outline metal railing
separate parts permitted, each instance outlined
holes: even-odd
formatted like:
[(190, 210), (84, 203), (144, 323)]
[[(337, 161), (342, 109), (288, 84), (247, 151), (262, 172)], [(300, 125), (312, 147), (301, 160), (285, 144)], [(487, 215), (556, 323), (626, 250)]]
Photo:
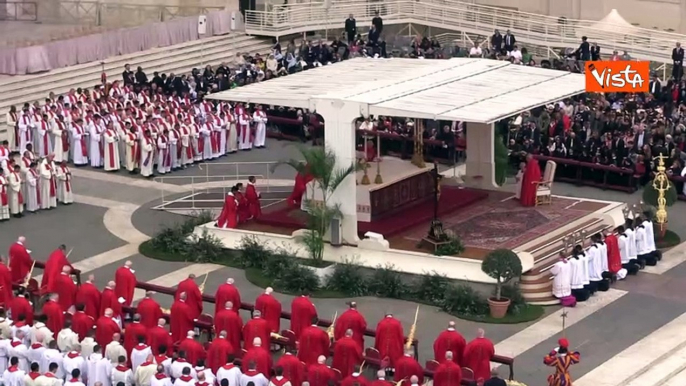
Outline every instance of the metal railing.
[(328, 9), (320, 2), (296, 4), (274, 7), (269, 11), (246, 11), (246, 33), (279, 36), (318, 30), (343, 29), (343, 22), (350, 13), (354, 14), (359, 25), (368, 25), (377, 9), (381, 15), (386, 25), (412, 23), (487, 36), (491, 35), (497, 28), (503, 33), (509, 28), (520, 42), (547, 47), (576, 47), (580, 42), (580, 37), (584, 35), (607, 50), (629, 51), (634, 58), (662, 62), (671, 62), (671, 50), (675, 42), (684, 40), (684, 35), (636, 27), (614, 26), (605, 29), (599, 28), (596, 21), (572, 20), (462, 2), (454, 0), (407, 0), (353, 1), (332, 1)]
[(3, 1), (0, 5), (0, 20), (5, 21), (38, 21), (38, 7), (36, 2), (8, 1)]
[(161, 22), (173, 20), (182, 17), (193, 16), (225, 9), (221, 7), (189, 6), (155, 5), (151, 5), (132, 3), (112, 3), (87, 0), (60, 0), (59, 5), (59, 11), (55, 18), (62, 22), (78, 24), (91, 24), (99, 26), (130, 26), (153, 22)]

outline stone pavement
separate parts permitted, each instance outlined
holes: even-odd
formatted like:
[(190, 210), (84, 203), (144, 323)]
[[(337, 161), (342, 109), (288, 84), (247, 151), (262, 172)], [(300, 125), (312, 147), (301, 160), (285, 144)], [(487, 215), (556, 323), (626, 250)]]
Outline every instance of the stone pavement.
[[(161, 262), (142, 257), (137, 250), (138, 246), (163, 226), (184, 220), (182, 216), (151, 209), (161, 202), (161, 186), (166, 194), (180, 196), (192, 190), (186, 183), (157, 182), (130, 176), (125, 173), (110, 174), (88, 169), (74, 169), (74, 186), (77, 203), (0, 224), (0, 248), (5, 250), (19, 235), (25, 235), (35, 258), (43, 261), (61, 242), (74, 249), (69, 259), (85, 274), (93, 273), (100, 288), (113, 277), (115, 270), (127, 260), (131, 260), (139, 280), (172, 287), (192, 273), (198, 276), (208, 273), (207, 292), (211, 293), (229, 277), (234, 278), (244, 300), (251, 302), (263, 291), (248, 282), (241, 270), (210, 264)], [(682, 245), (666, 254), (661, 264), (615, 286), (609, 292), (596, 295), (589, 301), (569, 311), (564, 334), (582, 353), (582, 362), (572, 368), (577, 385), (618, 386), (628, 384), (631, 377), (640, 375), (640, 386), (684, 385), (686, 376), (686, 300), (683, 296), (686, 273), (686, 246)], [(473, 339), (478, 327), (484, 327), (488, 337), (494, 341), (498, 354), (515, 357), (515, 377), (531, 386), (543, 384), (551, 370), (542, 365), (542, 356), (551, 350), (562, 333), (561, 309), (549, 307), (544, 318), (534, 323), (518, 325), (482, 325), (457, 319), (457, 329), (468, 339)], [(372, 329), (387, 311), (401, 319), (407, 333), (417, 305), (404, 301), (366, 297), (356, 300)], [(454, 318), (434, 308), (421, 305), (416, 336), (420, 342), (420, 361), (432, 359), (432, 343), (439, 332)], [(275, 161), (298, 154), (287, 143), (270, 141), (268, 150), (233, 155), (214, 163)], [(632, 203), (639, 200), (628, 195), (558, 184), (558, 193), (599, 199), (622, 200)], [(208, 167), (212, 176), (258, 174), (258, 169), (266, 170), (264, 164), (240, 164), (240, 171), (236, 172), (237, 165), (217, 165)], [(322, 318), (331, 318), (335, 312), (344, 310), (347, 299), (313, 299)], [(679, 203), (670, 209), (672, 226), (684, 233), (684, 204)], [(292, 178), (292, 172), (284, 168), (269, 176), (276, 182)], [(198, 175), (198, 167), (175, 174), (171, 177)], [(275, 294), (287, 310), (293, 297)], [(159, 301), (165, 309), (171, 305), (170, 297), (159, 295)], [(648, 364), (659, 370), (645, 371)], [(366, 345), (374, 344), (368, 337)], [(206, 303), (206, 310), (213, 309)]]

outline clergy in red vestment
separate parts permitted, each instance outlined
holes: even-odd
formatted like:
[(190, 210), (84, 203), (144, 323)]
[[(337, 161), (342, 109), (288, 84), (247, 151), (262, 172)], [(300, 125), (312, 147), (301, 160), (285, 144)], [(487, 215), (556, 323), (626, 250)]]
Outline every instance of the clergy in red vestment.
[(137, 312), (140, 316), (140, 323), (147, 328), (152, 328), (156, 326), (158, 321), (162, 316), (163, 314), (160, 306), (153, 297), (155, 292), (147, 291), (145, 296), (137, 305)]
[(318, 319), (316, 317), (312, 319), (312, 324), (301, 331), (301, 335), (298, 344), (298, 359), (299, 359), (308, 366), (316, 363), (318, 357), (320, 356), (329, 357), (331, 341), (327, 332), (317, 326)]
[(528, 154), (526, 157), (527, 162), (522, 179), (520, 197), (521, 204), (526, 207), (535, 206), (536, 200), (537, 182), (541, 182), (542, 175), (539, 163), (536, 159), (534, 159), (532, 154)]
[(307, 366), (307, 371), (306, 380), (309, 382), (310, 386), (328, 386), (329, 381), (336, 381), (336, 376), (334, 371), (326, 365), (326, 357), (322, 355), (317, 358), (317, 363)]
[(46, 320), (45, 324), (51, 332), (53, 330), (53, 333), (61, 331), (64, 325), (64, 313), (58, 301), (58, 294), (51, 294), (49, 300), (43, 304), (42, 311), (47, 320)]
[(303, 293), (301, 296), (294, 298), (291, 304), (291, 319), (290, 328), (295, 335), (296, 339), (299, 339), (302, 330), (309, 326), (311, 323), (312, 319), (317, 317), (317, 311), (315, 306), (310, 299), (307, 293)]
[(422, 385), (424, 378), (424, 370), (414, 357), (412, 350), (406, 350), (403, 356), (397, 359), (395, 365), (394, 381), (396, 382), (405, 381), (404, 384), (409, 384), (409, 381), (412, 376), (417, 376), (419, 380), (418, 384)]
[(485, 333), (483, 329), (479, 329), (476, 338), (467, 344), (463, 357), (463, 366), (468, 367), (474, 371), (475, 380), (483, 379), (486, 380), (490, 378), (490, 360), (495, 354), (494, 344), (488, 339), (484, 337)]
[(215, 294), (215, 315), (219, 312), (225, 308), (226, 302), (232, 302), (234, 312), (238, 313), (241, 305), (241, 301), (240, 292), (234, 284), (234, 278), (228, 278), (225, 283), (221, 284), (218, 288)]
[(178, 342), (185, 337), (188, 331), (194, 330), (194, 320), (193, 316), (195, 311), (186, 301), (187, 297), (185, 292), (181, 292), (177, 301), (175, 300), (170, 310), (170, 326), (171, 338), (174, 343)]
[(294, 349), (287, 349), (284, 355), (280, 357), (275, 366), (283, 368), (283, 372), (284, 376), (291, 381), (292, 386), (301, 385), (305, 377), (305, 366), (294, 354)]
[(218, 337), (212, 340), (207, 351), (207, 358), (206, 362), (208, 367), (211, 369), (212, 373), (216, 375), (219, 368), (227, 363), (228, 356), (235, 354), (234, 346), (227, 340), (227, 331), (221, 330), (218, 335)]
[[(455, 363), (452, 351), (447, 351), (445, 358), (438, 367), (434, 373), (433, 382), (435, 386), (461, 386), (462, 373), (459, 365)], [(489, 377), (483, 379), (486, 380), (490, 378), (490, 369), (489, 371)]]
[(619, 249), (618, 240), (615, 234), (608, 230), (605, 233), (605, 242), (607, 246), (608, 264), (609, 273), (616, 274), (622, 269), (621, 257)]
[[(152, 351), (154, 355), (167, 354), (171, 354), (173, 347), (173, 342), (170, 334), (165, 327), (166, 323), (165, 319), (160, 318), (156, 326), (147, 330), (147, 334), (146, 341), (150, 346)], [(167, 352), (160, 353), (160, 347), (164, 347)]]
[(238, 221), (238, 202), (235, 195), (237, 191), (237, 187), (232, 187), (230, 191), (225, 198), (224, 205), (215, 225), (216, 227), (226, 229), (233, 229), (237, 227)]
[(248, 184), (245, 195), (248, 202), (250, 217), (252, 219), (258, 218), (261, 214), (261, 210), (260, 199), (261, 195), (257, 191), (255, 185), (256, 179), (254, 176), (250, 176), (248, 180)]
[(394, 385), (390, 381), (386, 380), (386, 374), (385, 370), (378, 370), (376, 374), (377, 375), (377, 379), (371, 382), (370, 382), (369, 386), (392, 386)]
[(403, 355), (403, 346), (405, 341), (402, 324), (395, 318), (391, 314), (387, 314), (377, 325), (375, 339), (375, 347), (379, 352), (382, 358), (389, 358), (391, 367), (394, 367), (395, 361)]
[[(72, 330), (79, 336), (79, 341), (82, 341), (88, 334), (88, 332), (92, 330), (95, 324), (95, 321), (92, 317), (85, 313), (85, 308), (84, 304), (80, 303), (76, 305), (76, 311), (72, 317), (71, 322), (72, 326)], [(128, 337), (128, 330), (126, 335)]]
[(247, 350), (251, 348), (253, 341), (256, 337), (260, 338), (262, 342), (270, 342), (271, 333), (268, 322), (261, 317), (261, 313), (258, 309), (253, 312), (253, 318), (244, 325), (242, 332), (244, 345), (244, 349)]
[(462, 357), (466, 345), (466, 341), (460, 333), (455, 330), (455, 321), (449, 321), (448, 328), (439, 334), (433, 345), (435, 360), (439, 363), (445, 359), (445, 353), (450, 350), (453, 354), (453, 359), (460, 367), (462, 364)]
[(241, 223), (245, 222), (250, 219), (250, 210), (249, 203), (243, 191), (243, 184), (239, 182), (236, 186), (237, 190), (234, 194), (237, 204), (237, 208), (238, 222)]
[(10, 271), (6, 264), (6, 260), (4, 257), (0, 257), (0, 304), (7, 308), (11, 302), (13, 298), (13, 293), (11, 272)]
[(117, 323), (113, 318), (113, 310), (109, 308), (104, 311), (104, 315), (99, 318), (96, 322), (96, 327), (95, 341), (102, 347), (106, 347), (113, 339), (113, 335), (116, 333), (121, 333), (121, 329)]
[(345, 337), (335, 342), (333, 356), (332, 367), (340, 371), (342, 377), (345, 378), (351, 375), (354, 371), (356, 366), (360, 365), (363, 360), (363, 356), (362, 349), (355, 340), (352, 339), (353, 334), (352, 330), (347, 330)]
[(188, 278), (180, 282), (175, 293), (175, 300), (179, 300), (182, 293), (186, 293), (186, 302), (190, 308), (192, 319), (197, 319), (202, 312), (203, 306), (202, 294), (197, 283), (195, 281), (195, 274), (189, 274)]
[(41, 293), (48, 293), (55, 292), (55, 288), (53, 284), (55, 280), (62, 272), (64, 266), (69, 266), (73, 271), (73, 267), (69, 262), (66, 253), (66, 245), (60, 245), (57, 249), (50, 254), (47, 261), (46, 261), (41, 282)]
[(313, 177), (309, 172), (309, 167), (305, 166), (303, 172), (298, 172), (295, 178), (294, 187), (292, 192), (287, 199), (288, 205), (295, 208), (300, 208), (302, 203), (303, 196), (306, 192), (307, 188), (307, 184), (312, 181)]
[(234, 348), (240, 349), (241, 345), (241, 335), (243, 328), (243, 323), (239, 314), (234, 311), (233, 303), (230, 301), (226, 301), (224, 309), (219, 311), (215, 316), (214, 321), (214, 327), (215, 331), (227, 331), (227, 339)]
[(275, 366), (274, 372), (275, 376), (271, 378), (269, 382), (269, 386), (291, 386), (293, 385), (289, 379), (283, 376), (284, 372), (283, 368), (277, 366), (276, 368)]
[(207, 354), (204, 348), (201, 343), (195, 340), (195, 332), (192, 330), (187, 331), (186, 338), (179, 343), (178, 350), (180, 352), (182, 351), (186, 353), (186, 358), (188, 362), (192, 365), (196, 365), (199, 360), (205, 360)]
[(252, 347), (245, 352), (242, 358), (242, 370), (246, 371), (248, 368), (247, 364), (252, 362), (256, 364), (256, 370), (267, 377), (271, 374), (272, 363), (272, 359), (269, 351), (262, 346), (262, 340), (257, 336), (253, 341)]
[[(120, 318), (122, 313), (122, 308), (121, 304), (123, 303), (124, 299), (116, 296), (114, 289), (116, 285), (114, 281), (109, 281), (106, 287), (102, 292), (100, 306), (100, 311), (99, 316), (104, 315), (104, 311), (108, 308), (112, 310), (114, 318)], [(96, 321), (98, 320), (96, 317)]]
[(62, 273), (54, 279), (55, 287), (55, 291), (53, 291), (59, 295), (59, 303), (64, 311), (66, 312), (74, 305), (78, 289), (70, 275), (71, 267), (65, 265), (63, 268)]
[(124, 341), (123, 345), (127, 353), (127, 358), (131, 358), (131, 352), (135, 346), (139, 343), (139, 337), (145, 337), (147, 334), (147, 329), (141, 322), (141, 318), (140, 314), (136, 313), (133, 317), (132, 322), (128, 323), (125, 328)]
[(354, 370), (349, 376), (344, 376), (339, 386), (368, 386), (369, 382), (364, 376), (360, 374), (360, 366), (355, 366)]
[(26, 299), (25, 294), (25, 289), (22, 287), (20, 287), (17, 292), (17, 296), (11, 301), (9, 309), (11, 313), (12, 318), (16, 320), (20, 315), (24, 315), (26, 323), (29, 325), (33, 325), (34, 313), (33, 308), (30, 302)]
[(91, 274), (86, 282), (81, 283), (77, 291), (76, 300), (76, 304), (83, 304), (85, 313), (95, 320), (100, 316), (101, 293), (95, 285), (94, 283), (95, 277)]
[(257, 297), (255, 304), (255, 310), (260, 311), (262, 316), (268, 323), (271, 332), (279, 333), (280, 329), (280, 322), (282, 307), (279, 301), (272, 295), (273, 291), (272, 287), (267, 287), (264, 293)]
[(364, 347), (364, 337), (367, 327), (367, 323), (363, 315), (358, 311), (356, 302), (349, 302), (349, 308), (337, 318), (334, 329), (334, 336), (335, 340), (339, 340), (345, 336), (345, 331), (349, 329), (353, 330), (353, 337), (358, 343), (360, 347)]
[(124, 266), (117, 269), (115, 273), (115, 295), (119, 298), (124, 298), (123, 306), (129, 306), (132, 304), (134, 291), (137, 281), (134, 270), (131, 269), (132, 263), (131, 261), (126, 261)]
[(20, 236), (16, 242), (10, 246), (9, 253), (9, 266), (11, 273), (12, 282), (20, 284), (24, 283), (30, 271), (34, 261), (31, 259), (30, 252), (25, 246), (26, 239), (24, 236)]

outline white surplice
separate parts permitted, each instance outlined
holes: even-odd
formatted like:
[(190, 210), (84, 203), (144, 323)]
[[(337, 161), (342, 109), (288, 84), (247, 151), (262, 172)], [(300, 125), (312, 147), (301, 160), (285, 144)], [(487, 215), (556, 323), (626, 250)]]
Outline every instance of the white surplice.
[(636, 239), (635, 235), (635, 231), (632, 229), (625, 229), (625, 234), (628, 238), (627, 249), (628, 247), (628, 252), (630, 259), (636, 259), (637, 257)]
[(209, 129), (213, 126), (210, 124), (205, 124), (200, 126), (199, 130), (200, 136), (198, 144), (198, 150), (200, 154), (202, 160), (208, 160), (213, 158), (212, 153), (212, 131)]
[(57, 206), (57, 199), (56, 173), (54, 164), (44, 158), (40, 165), (40, 197), (41, 209), (49, 209)]
[(8, 194), (10, 213), (13, 215), (15, 215), (23, 213), (24, 207), (24, 201), (22, 191), (22, 181), (19, 172), (14, 172), (14, 171), (9, 174), (8, 179)]
[(51, 131), (50, 123), (45, 120), (46, 119), (41, 119), (37, 124), (37, 137), (35, 141), (38, 146), (34, 149), (39, 157), (44, 157), (48, 155), (52, 150), (51, 139), (49, 135)]
[(254, 145), (257, 147), (262, 147), (265, 145), (266, 135), (266, 124), (268, 120), (267, 116), (265, 112), (261, 110), (256, 110), (253, 115), (253, 121), (255, 124), (255, 132)]
[(18, 126), (19, 116), (17, 112), (9, 112), (9, 110), (6, 114), (6, 127), (8, 135), (9, 149), (11, 151), (18, 151)]
[(644, 220), (642, 224), (644, 226), (646, 233), (646, 239), (647, 249), (650, 253), (656, 250), (655, 239), (653, 224), (652, 222), (648, 220)]
[(57, 338), (57, 345), (59, 350), (63, 352), (67, 352), (72, 350), (79, 344), (78, 335), (70, 328), (64, 328), (58, 333)]
[(54, 161), (58, 163), (69, 160), (69, 138), (68, 136), (69, 132), (67, 128), (65, 123), (60, 121), (56, 120), (51, 127), (51, 132), (54, 138), (54, 143), (52, 149), (54, 156)]
[(71, 204), (74, 200), (73, 196), (72, 175), (70, 170), (67, 165), (61, 165), (57, 167), (57, 174), (56, 174), (58, 189), (57, 188), (58, 197), (59, 201), (64, 204)]
[(63, 369), (63, 357), (61, 353), (57, 349), (53, 349), (47, 348), (43, 353), (41, 360), (39, 364), (41, 372), (45, 373), (49, 371), (49, 366), (51, 363), (55, 363), (58, 365), (58, 369), (55, 375), (58, 378), (63, 379), (65, 376)]
[(115, 171), (120, 169), (121, 165), (119, 150), (119, 139), (117, 133), (115, 129), (110, 128), (105, 131), (103, 135), (104, 143), (104, 171)]
[(74, 369), (79, 369), (81, 375), (80, 379), (83, 379), (84, 376), (87, 376), (87, 368), (85, 359), (82, 357), (80, 352), (76, 351), (69, 351), (64, 355), (63, 360), (63, 369), (67, 379), (71, 378), (71, 374)]
[(20, 340), (16, 338), (13, 338), (8, 348), (8, 358), (17, 357), (18, 361), (19, 368), (25, 372), (27, 372), (30, 370), (28, 362), (28, 349), (26, 345)]
[(607, 245), (603, 242), (599, 242), (594, 245), (597, 245), (599, 250), (600, 257), (601, 267), (602, 272), (608, 272), (609, 270), (609, 266), (607, 250)]
[(132, 349), (131, 354), (131, 363), (132, 371), (135, 373), (138, 367), (147, 360), (148, 355), (152, 355), (152, 351), (150, 347), (144, 344), (138, 344)]
[(585, 263), (579, 259), (572, 257), (568, 261), (571, 266), (571, 280), (570, 284), (572, 289), (583, 289), (584, 285), (584, 267)]
[(9, 199), (8, 185), (9, 185), (7, 177), (0, 175), (0, 220), (6, 220), (10, 218)]
[(24, 380), (26, 372), (22, 370), (16, 366), (12, 366), (5, 370), (2, 374), (2, 381), (5, 386), (24, 386)]
[(137, 157), (140, 144), (140, 141), (136, 133), (128, 132), (124, 138), (125, 145), (125, 160), (126, 168), (130, 173), (139, 167), (139, 161)]
[(72, 156), (74, 164), (79, 166), (88, 164), (88, 149), (87, 136), (83, 127), (79, 124), (73, 124), (71, 129), (72, 141)]
[(157, 139), (157, 172), (160, 174), (165, 174), (171, 171), (171, 158), (169, 142), (168, 138), (165, 134), (160, 134)]
[(167, 376), (158, 376), (158, 374), (154, 375), (156, 376), (151, 377), (150, 382), (150, 386), (173, 386), (171, 379)]
[(141, 138), (141, 142), (140, 149), (141, 147), (140, 170), (140, 175), (147, 177), (153, 175), (153, 163), (154, 165), (153, 154), (154, 148), (152, 139), (145, 136)]
[(22, 155), (26, 149), (26, 145), (32, 142), (32, 132), (34, 124), (32, 118), (29, 113), (22, 113), (19, 119), (18, 125), (19, 143), (19, 151)]
[(600, 251), (597, 245), (592, 245), (586, 252), (588, 268), (589, 277), (590, 281), (602, 281), (602, 265), (600, 259)]
[(102, 126), (102, 122), (92, 122), (89, 126), (88, 130), (90, 143), (89, 146), (89, 151), (90, 165), (93, 167), (100, 167), (103, 165), (102, 142), (102, 134), (104, 131), (104, 127)]
[(243, 112), (238, 115), (238, 134), (239, 150), (247, 150), (252, 148), (252, 135), (250, 125), (250, 118), (247, 113)]

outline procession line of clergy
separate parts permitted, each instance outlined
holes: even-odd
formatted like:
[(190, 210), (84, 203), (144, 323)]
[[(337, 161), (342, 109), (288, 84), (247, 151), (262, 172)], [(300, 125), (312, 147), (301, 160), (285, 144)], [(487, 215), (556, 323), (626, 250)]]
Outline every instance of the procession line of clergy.
[(22, 155), (29, 149), (41, 158), (54, 153), (55, 162), (71, 161), (78, 166), (88, 165), (108, 171), (116, 171), (124, 168), (131, 173), (139, 172), (146, 177), (153, 176), (155, 165), (157, 173), (164, 174), (197, 162), (215, 159), (240, 150), (265, 147), (267, 116), (261, 105), (256, 106), (252, 114), (240, 103), (233, 107), (228, 103), (222, 102), (215, 105), (209, 101), (191, 101), (188, 96), (169, 96), (159, 93), (153, 95), (146, 89), (138, 94), (114, 81), (108, 94), (95, 90), (70, 90), (69, 95), (46, 99), (45, 105), (25, 103), (19, 112), (13, 105), (7, 115), (10, 138), (6, 147), (12, 153), (17, 152)]
[(261, 205), (260, 201), (261, 195), (256, 188), (256, 178), (253, 176), (249, 176), (247, 186), (244, 193), (242, 183), (238, 183), (230, 189), (225, 198), (223, 206), (215, 224), (216, 227), (224, 229), (231, 229), (236, 228), (238, 224), (246, 222), (250, 220), (256, 219), (261, 216)]

